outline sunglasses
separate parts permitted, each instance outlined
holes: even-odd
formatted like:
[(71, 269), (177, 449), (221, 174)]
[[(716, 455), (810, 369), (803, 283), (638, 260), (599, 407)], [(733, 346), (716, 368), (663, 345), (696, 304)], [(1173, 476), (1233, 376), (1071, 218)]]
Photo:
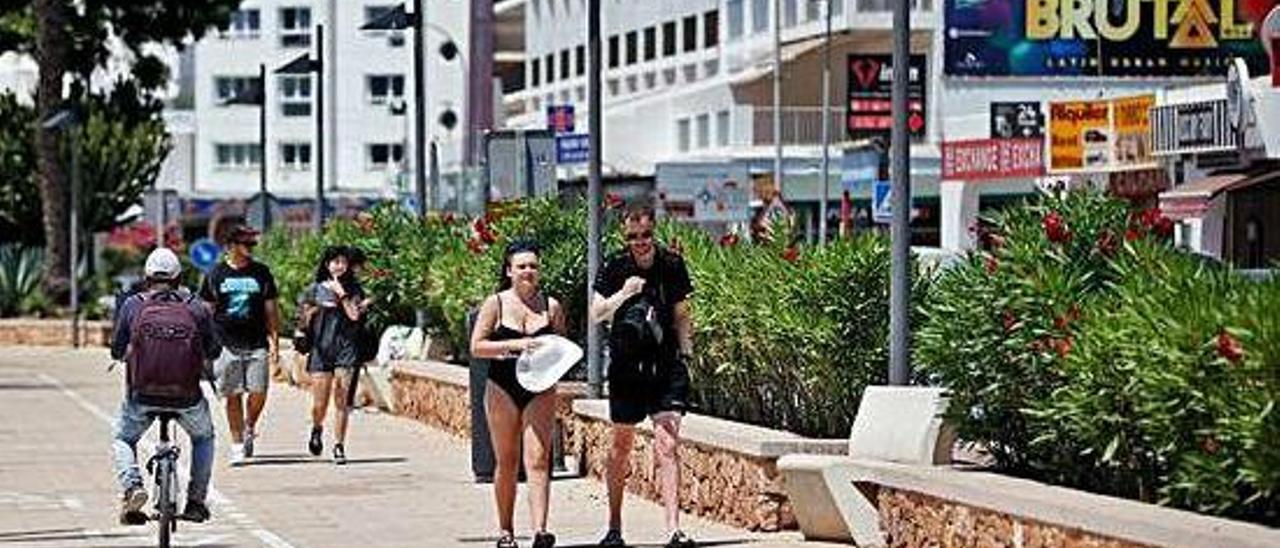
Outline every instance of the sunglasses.
[(233, 242), (233, 245), (240, 245), (245, 247), (249, 249), (252, 249), (258, 245), (257, 242), (250, 242), (241, 241), (237, 242)]
[(624, 234), (625, 241), (629, 242), (647, 240), (652, 239), (653, 235), (653, 230), (636, 233), (630, 233)]

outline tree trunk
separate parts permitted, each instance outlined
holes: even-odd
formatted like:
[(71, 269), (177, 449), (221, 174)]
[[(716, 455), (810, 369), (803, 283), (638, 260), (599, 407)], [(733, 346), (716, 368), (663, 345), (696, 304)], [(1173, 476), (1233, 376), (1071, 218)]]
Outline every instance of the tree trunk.
[[(37, 178), (42, 201), (45, 242), (45, 289), (56, 302), (64, 302), (69, 292), (70, 278), (68, 195), (68, 177), (66, 161), (62, 158), (59, 132), (38, 125), (36, 130)], [(39, 69), (39, 77), (36, 97), (38, 121), (42, 121), (57, 110), (63, 102), (63, 82), (68, 61), (67, 8), (63, 0), (35, 0), (34, 4), (37, 23), (37, 39), (36, 58)]]

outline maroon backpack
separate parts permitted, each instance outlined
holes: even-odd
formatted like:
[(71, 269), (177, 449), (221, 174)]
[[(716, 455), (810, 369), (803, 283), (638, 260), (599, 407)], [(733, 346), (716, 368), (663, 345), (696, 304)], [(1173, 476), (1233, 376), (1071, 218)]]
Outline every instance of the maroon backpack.
[(130, 396), (140, 403), (161, 406), (187, 406), (195, 404), (203, 397), (199, 384), (203, 373), (205, 359), (201, 335), (195, 314), (189, 309), (188, 300), (175, 292), (165, 292), (141, 297), (143, 302), (131, 324), (130, 345), (127, 373), (127, 383)]

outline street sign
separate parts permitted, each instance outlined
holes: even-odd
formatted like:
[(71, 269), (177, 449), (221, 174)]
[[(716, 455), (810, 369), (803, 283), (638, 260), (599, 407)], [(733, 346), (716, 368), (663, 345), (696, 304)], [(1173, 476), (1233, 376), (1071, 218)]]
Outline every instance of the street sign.
[(547, 128), (557, 135), (570, 134), (574, 132), (575, 124), (575, 114), (573, 105), (549, 105), (547, 108)]
[(211, 240), (207, 238), (202, 238), (193, 243), (190, 248), (189, 256), (193, 266), (202, 271), (207, 271), (215, 265), (221, 253), (221, 248)]
[(891, 185), (889, 181), (875, 181), (873, 188), (872, 214), (874, 222), (885, 224), (890, 223), (892, 218), (891, 197)]
[(589, 161), (590, 151), (590, 140), (588, 134), (565, 134), (567, 135), (556, 135), (556, 160), (557, 164), (574, 164), (585, 163)]

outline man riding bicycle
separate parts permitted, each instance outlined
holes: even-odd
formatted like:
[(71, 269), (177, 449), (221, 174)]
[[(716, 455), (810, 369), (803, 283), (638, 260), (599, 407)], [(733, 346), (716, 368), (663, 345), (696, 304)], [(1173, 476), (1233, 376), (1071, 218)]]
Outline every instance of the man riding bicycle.
[(117, 313), (111, 349), (112, 359), (126, 361), (126, 393), (113, 427), (112, 453), (115, 473), (123, 491), (121, 505), (120, 520), (123, 525), (143, 525), (148, 519), (142, 509), (149, 498), (137, 463), (136, 444), (159, 414), (171, 414), (187, 434), (192, 444), (187, 500), (181, 519), (202, 523), (210, 517), (205, 501), (214, 459), (214, 430), (209, 409), (199, 385), (202, 378), (208, 378), (207, 363), (220, 353), (206, 305), (180, 285), (181, 266), (178, 258), (170, 249), (158, 248), (148, 256), (144, 269), (146, 289), (125, 299)]

